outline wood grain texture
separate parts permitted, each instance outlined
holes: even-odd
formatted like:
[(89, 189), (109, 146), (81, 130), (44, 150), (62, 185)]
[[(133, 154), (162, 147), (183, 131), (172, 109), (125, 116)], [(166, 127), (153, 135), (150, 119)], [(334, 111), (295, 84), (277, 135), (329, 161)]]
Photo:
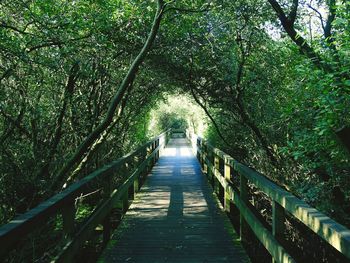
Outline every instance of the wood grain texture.
[(199, 164), (193, 155), (190, 147), (185, 139), (177, 138), (171, 140), (163, 152), (157, 164), (153, 169), (146, 182), (134, 201), (98, 262), (250, 262), (239, 241), (239, 238), (233, 229), (227, 217), (222, 211), (212, 193), (211, 189), (201, 171)]
[[(261, 190), (270, 198), (293, 216), (301, 222), (307, 227), (350, 260), (350, 230), (309, 205), (304, 201), (298, 198), (291, 193), (282, 188), (270, 180), (265, 176), (234, 159), (219, 149), (214, 147), (204, 140), (196, 135), (186, 132), (187, 135), (191, 142), (193, 147), (202, 162), (205, 152), (213, 154), (217, 156), (233, 169), (236, 173), (242, 176), (251, 183)], [(273, 237), (264, 230), (258, 227), (259, 223), (249, 215), (249, 211), (242, 209), (237, 204), (242, 213), (249, 217), (252, 224), (250, 224), (251, 228), (256, 229), (255, 233), (260, 241), (265, 244), (265, 248), (271, 253), (275, 253), (275, 248), (270, 245), (271, 242), (281, 246), (277, 242), (269, 237)], [(240, 203), (239, 194), (234, 194), (232, 189), (229, 183), (215, 166), (213, 161), (207, 158), (203, 161), (209, 167), (208, 171), (215, 176), (225, 190), (231, 192), (231, 200), (235, 203)], [(278, 252), (277, 258), (287, 254)], [(241, 206), (243, 209), (244, 205), (242, 202)]]

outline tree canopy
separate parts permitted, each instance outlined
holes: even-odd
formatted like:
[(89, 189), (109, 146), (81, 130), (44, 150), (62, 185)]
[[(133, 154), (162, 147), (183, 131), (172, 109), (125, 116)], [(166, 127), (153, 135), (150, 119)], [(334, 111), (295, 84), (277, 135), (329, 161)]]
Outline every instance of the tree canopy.
[[(344, 224), (350, 227), (350, 156), (350, 2), (341, 0), (233, 0), (174, 0), (92, 1), (40, 0), (36, 1), (4, 0), (0, 4), (0, 147), (0, 223), (6, 223), (16, 215), (26, 211), (72, 182), (81, 178), (102, 165), (130, 151), (163, 129), (169, 127), (203, 129), (203, 136), (236, 159), (251, 166)], [(181, 102), (167, 104), (161, 103), (182, 96), (188, 101), (180, 107)]]

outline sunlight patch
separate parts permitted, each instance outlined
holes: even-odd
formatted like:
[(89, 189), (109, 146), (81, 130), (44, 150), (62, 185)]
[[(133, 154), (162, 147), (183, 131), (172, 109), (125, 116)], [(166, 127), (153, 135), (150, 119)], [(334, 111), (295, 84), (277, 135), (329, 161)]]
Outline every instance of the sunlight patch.
[(175, 148), (165, 148), (163, 151), (162, 155), (165, 156), (176, 156), (177, 149)]

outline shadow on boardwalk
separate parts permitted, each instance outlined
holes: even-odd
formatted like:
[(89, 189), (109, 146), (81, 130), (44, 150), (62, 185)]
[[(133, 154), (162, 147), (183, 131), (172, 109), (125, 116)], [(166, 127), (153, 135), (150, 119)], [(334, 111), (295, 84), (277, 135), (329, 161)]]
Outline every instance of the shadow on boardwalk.
[(238, 238), (225, 214), (219, 208), (210, 188), (201, 172), (200, 167), (196, 159), (192, 154), (190, 146), (185, 139), (172, 139), (163, 152), (161, 157), (149, 176), (145, 184), (137, 195), (134, 201), (101, 257), (99, 262), (209, 262), (249, 262), (248, 258), (240, 243)]

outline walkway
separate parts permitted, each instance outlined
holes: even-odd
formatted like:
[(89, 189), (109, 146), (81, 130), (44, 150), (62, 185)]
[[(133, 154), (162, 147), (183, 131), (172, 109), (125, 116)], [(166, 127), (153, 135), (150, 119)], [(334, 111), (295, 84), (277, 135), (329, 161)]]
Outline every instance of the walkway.
[(136, 197), (104, 252), (99, 262), (182, 262), (249, 262), (236, 234), (225, 214), (220, 209), (211, 189), (201, 171), (199, 164), (193, 155), (190, 146), (185, 139), (171, 139), (169, 143), (148, 178), (140, 193)]

